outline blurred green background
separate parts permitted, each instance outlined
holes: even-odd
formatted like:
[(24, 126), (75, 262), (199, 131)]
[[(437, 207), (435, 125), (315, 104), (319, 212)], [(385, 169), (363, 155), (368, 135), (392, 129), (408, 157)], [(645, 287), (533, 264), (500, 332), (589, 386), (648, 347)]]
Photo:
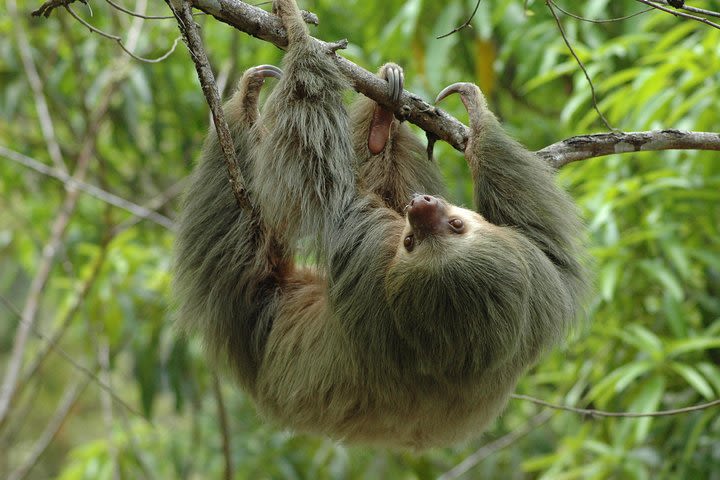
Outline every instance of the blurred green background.
[[(320, 438), (290, 435), (259, 419), (246, 397), (222, 373), (216, 378), (195, 341), (179, 341), (171, 326), (169, 282), (173, 232), (167, 226), (177, 213), (178, 197), (208, 128), (208, 110), (186, 49), (182, 44), (164, 61), (146, 64), (129, 58), (115, 42), (90, 32), (60, 7), (49, 19), (29, 18), (40, 0), (7, 0), (7, 14), (0, 16), (0, 372), (6, 375), (19, 329), (31, 324), (11, 402), (0, 422), (0, 477), (43, 479), (224, 478), (223, 429), (228, 437), (234, 479), (425, 479), (440, 476), (474, 454), (460, 478), (544, 479), (720, 479), (720, 408), (654, 418), (595, 418), (545, 408), (516, 398), (485, 435), (466, 444), (419, 454), (346, 446)], [(720, 153), (668, 150), (584, 160), (565, 167), (558, 176), (580, 205), (587, 223), (596, 276), (586, 326), (525, 376), (516, 392), (560, 404), (617, 411), (644, 412), (700, 404), (720, 397)], [(441, 40), (435, 39), (469, 18), (476, 0), (356, 0), (342, 2), (321, 0), (300, 2), (322, 20), (312, 33), (323, 40), (350, 39), (344, 56), (372, 71), (390, 59), (406, 67), (406, 88), (429, 100), (448, 83), (471, 80), (481, 86), (510, 133), (534, 150), (573, 135), (606, 131), (594, 110), (588, 83), (563, 41), (545, 1), (482, 0), (470, 27)], [(558, 13), (568, 37), (594, 82), (600, 108), (614, 128), (631, 131), (665, 128), (720, 132), (720, 30), (654, 10), (622, 21), (592, 24)], [(281, 51), (208, 17), (198, 16), (213, 67), (227, 97), (242, 70), (254, 64), (280, 62)], [(98, 0), (72, 6), (77, 14), (103, 31), (121, 36), (127, 48), (146, 58), (166, 53), (179, 33), (174, 20), (136, 20)], [(31, 160), (160, 213), (154, 220), (144, 219), (26, 166)], [(435, 151), (455, 203), (470, 204), (471, 180), (461, 154), (439, 142)], [(633, 0), (557, 1), (562, 8), (592, 20), (623, 17), (647, 8)], [(167, 16), (165, 3), (121, 0), (126, 9)], [(467, 118), (457, 98), (442, 105), (465, 122)], [(720, 1), (697, 1), (691, 5), (720, 11)]]

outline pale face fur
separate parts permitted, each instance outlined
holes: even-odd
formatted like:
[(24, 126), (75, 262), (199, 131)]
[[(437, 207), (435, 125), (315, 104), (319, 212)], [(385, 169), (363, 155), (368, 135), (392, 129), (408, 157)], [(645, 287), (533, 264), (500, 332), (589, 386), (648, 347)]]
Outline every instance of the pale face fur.
[[(436, 258), (437, 254), (453, 257), (459, 254), (464, 250), (471, 247), (473, 238), (492, 226), (478, 213), (464, 208), (443, 202), (446, 209), (446, 217), (447, 227), (436, 235), (420, 240), (414, 235), (414, 230), (407, 215), (405, 217), (405, 224), (397, 250), (396, 262), (412, 262), (418, 267), (426, 263), (431, 264), (436, 261), (450, 261), (452, 258), (440, 259)], [(408, 236), (415, 237), (413, 248), (409, 250), (404, 244)], [(460, 232), (449, 224), (454, 220), (460, 220), (463, 224)]]

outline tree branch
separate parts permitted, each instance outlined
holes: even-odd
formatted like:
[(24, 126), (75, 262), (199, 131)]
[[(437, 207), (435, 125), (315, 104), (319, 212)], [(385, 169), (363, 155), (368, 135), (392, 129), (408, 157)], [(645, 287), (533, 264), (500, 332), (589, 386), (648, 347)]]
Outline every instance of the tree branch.
[(659, 131), (633, 132), (624, 133), (620, 132), (575, 136), (548, 146), (538, 151), (537, 154), (558, 169), (572, 162), (597, 157), (613, 154), (642, 151), (654, 151), (680, 149), (720, 151), (720, 134), (708, 132), (692, 132), (676, 130), (663, 130)]
[[(720, 150), (720, 134), (703, 132), (683, 132), (675, 130), (664, 130), (630, 133), (617, 132), (573, 137), (541, 149), (537, 153), (557, 168), (572, 162), (615, 153), (677, 149)], [(376, 75), (337, 55), (336, 60), (340, 69), (352, 83), (354, 89), (395, 112), (398, 117), (411, 122), (460, 151), (464, 151), (469, 132), (466, 126), (442, 110), (424, 101), (413, 93), (404, 90), (398, 103), (393, 103), (385, 82)], [(238, 30), (282, 48), (287, 45), (286, 34), (279, 19), (266, 11), (238, 0), (192, 0), (193, 6)], [(48, 16), (55, 7), (72, 3), (76, 0), (49, 0), (32, 14)], [(304, 12), (305, 19), (310, 23), (317, 23), (317, 17), (310, 13)], [(641, 1), (657, 9), (656, 4), (643, 0)], [(329, 43), (314, 39), (326, 48)]]
[[(398, 103), (393, 102), (385, 80), (342, 57), (335, 56), (338, 65), (343, 74), (351, 81), (354, 89), (395, 112), (398, 117), (409, 121), (434, 134), (460, 151), (464, 151), (469, 131), (466, 126), (451, 116), (408, 91), (404, 91)], [(275, 16), (261, 9), (237, 0), (193, 0), (193, 5), (216, 19), (252, 36), (269, 42), (283, 49), (288, 45), (285, 31), (279, 19)], [(312, 39), (325, 49), (329, 49), (330, 43)]]
[(191, 11), (191, 5), (189, 0), (165, 0), (177, 19), (179, 28), (187, 45), (196, 68), (197, 74), (201, 84), (203, 92), (210, 107), (219, 142), (225, 161), (232, 189), (239, 206), (248, 211), (254, 210), (247, 195), (245, 178), (238, 167), (233, 140), (227, 123), (225, 119), (220, 97), (212, 70)]

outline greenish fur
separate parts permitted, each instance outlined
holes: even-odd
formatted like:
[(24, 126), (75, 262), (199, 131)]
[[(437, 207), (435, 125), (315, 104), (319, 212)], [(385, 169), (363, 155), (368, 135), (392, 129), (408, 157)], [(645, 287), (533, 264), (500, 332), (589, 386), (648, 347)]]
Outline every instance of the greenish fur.
[[(199, 333), (211, 354), (228, 363), (264, 415), (293, 430), (326, 434), (341, 440), (416, 448), (450, 444), (478, 434), (501, 412), (520, 375), (537, 360), (542, 351), (562, 338), (577, 316), (586, 276), (582, 264), (581, 226), (572, 200), (555, 186), (552, 172), (541, 160), (507, 136), (476, 90), (476, 114), (471, 116), (471, 140), (465, 154), (473, 176), (478, 215), (449, 206), (472, 226), (470, 235), (439, 235), (409, 253), (402, 246), (407, 225), (402, 210), (413, 192), (444, 192), (437, 169), (405, 125), (394, 124), (385, 151), (373, 157), (367, 149), (367, 133), (374, 102), (360, 98), (349, 117), (341, 100), (347, 85), (329, 53), (312, 44), (293, 0), (276, 0), (275, 7), (287, 30), (290, 43), (284, 61), (284, 75), (257, 116), (258, 80), (247, 72), (226, 110), (256, 213), (241, 211), (232, 195), (216, 136), (211, 132), (185, 198), (175, 250), (175, 280), (179, 325), (186, 333)], [(293, 262), (299, 240), (310, 237), (320, 254), (315, 268), (300, 267)]]

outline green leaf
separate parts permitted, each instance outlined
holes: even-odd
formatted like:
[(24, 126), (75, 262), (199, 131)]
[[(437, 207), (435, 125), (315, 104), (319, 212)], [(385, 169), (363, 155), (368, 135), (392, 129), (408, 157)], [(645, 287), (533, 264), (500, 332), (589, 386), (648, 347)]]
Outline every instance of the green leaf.
[(665, 293), (669, 294), (676, 300), (682, 300), (684, 296), (684, 292), (680, 282), (678, 280), (666, 267), (657, 260), (646, 260), (639, 263), (639, 266), (650, 276), (656, 279), (664, 288)]
[(621, 270), (621, 266), (622, 264), (620, 260), (614, 260), (609, 262), (603, 266), (599, 273), (599, 280), (601, 295), (605, 301), (611, 301), (617, 285)]
[(672, 362), (671, 365), (672, 369), (681, 376), (699, 393), (708, 399), (714, 398), (714, 396), (712, 388), (702, 375), (694, 368), (688, 365), (676, 362)]
[(694, 338), (672, 341), (667, 344), (667, 351), (669, 355), (676, 356), (687, 353), (704, 351), (709, 349), (720, 348), (720, 338), (716, 337), (698, 337)]
[(649, 361), (640, 361), (624, 365), (614, 370), (592, 388), (588, 394), (590, 400), (597, 400), (604, 404), (615, 394), (622, 392), (628, 385), (640, 376), (650, 371), (654, 368), (655, 364)]
[[(657, 410), (665, 390), (666, 381), (661, 375), (654, 375), (643, 382), (637, 395), (630, 406), (629, 411), (639, 413), (649, 413)], [(634, 419), (634, 442), (637, 444), (643, 444), (646, 440), (653, 422), (653, 417), (643, 417), (639, 419)]]

